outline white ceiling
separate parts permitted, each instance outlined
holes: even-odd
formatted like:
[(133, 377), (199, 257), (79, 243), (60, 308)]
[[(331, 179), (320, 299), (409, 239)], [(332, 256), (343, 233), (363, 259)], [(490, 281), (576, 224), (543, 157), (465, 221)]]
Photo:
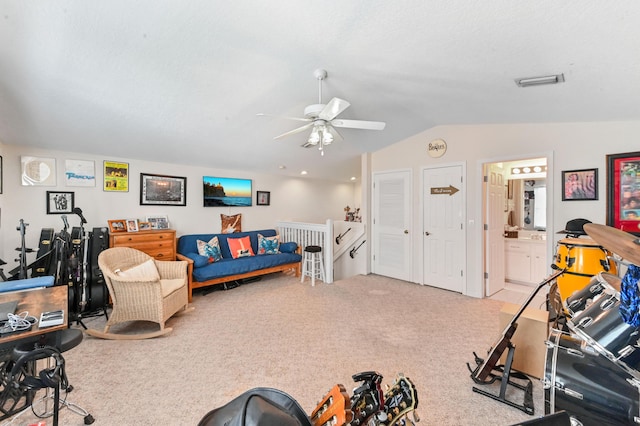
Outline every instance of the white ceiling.
[[(430, 0), (218, 1), (119, 0), (101, 1), (38, 1), (0, 0), (0, 142), (93, 154), (253, 171), (276, 174), (298, 174), (301, 169), (309, 170), (309, 176), (344, 180), (359, 173), (359, 153), (375, 151), (437, 125), (491, 123), (640, 120), (640, 2), (636, 0), (599, 1), (589, 0), (490, 1)], [(300, 118), (306, 105), (317, 103), (318, 87), (312, 72), (319, 67), (329, 71), (322, 90), (324, 102), (335, 96), (348, 100), (352, 105), (339, 118), (386, 121), (385, 131), (340, 129), (345, 141), (335, 142), (321, 158), (317, 150), (301, 148), (307, 132), (276, 141), (271, 138), (299, 126), (300, 122), (255, 115), (260, 112)], [(517, 88), (514, 78), (564, 73), (567, 82), (553, 86)]]

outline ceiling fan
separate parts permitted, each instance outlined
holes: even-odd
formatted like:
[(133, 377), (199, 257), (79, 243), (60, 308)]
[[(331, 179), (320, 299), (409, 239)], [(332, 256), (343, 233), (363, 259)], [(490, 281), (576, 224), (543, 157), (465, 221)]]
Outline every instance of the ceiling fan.
[[(322, 104), (322, 82), (327, 76), (327, 71), (323, 69), (317, 69), (314, 73), (319, 85), (319, 98), (318, 103), (307, 106), (304, 110), (304, 118), (292, 117), (280, 117), (286, 119), (307, 122), (307, 124), (277, 136), (273, 138), (278, 139), (311, 129), (311, 132), (307, 140), (302, 146), (306, 148), (316, 146), (318, 146), (322, 156), (324, 154), (324, 146), (329, 145), (337, 138), (342, 140), (342, 137), (336, 128), (347, 128), (369, 130), (383, 130), (386, 124), (385, 122), (342, 119), (336, 118), (351, 105), (348, 101), (335, 97), (330, 100), (327, 104)], [(269, 114), (259, 113), (258, 116), (266, 116)]]

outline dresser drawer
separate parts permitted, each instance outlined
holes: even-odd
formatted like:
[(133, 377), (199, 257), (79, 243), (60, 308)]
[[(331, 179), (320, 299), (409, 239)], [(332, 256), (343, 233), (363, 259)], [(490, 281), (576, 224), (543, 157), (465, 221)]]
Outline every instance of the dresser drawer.
[(130, 246), (130, 244), (139, 244), (149, 242), (168, 241), (172, 243), (175, 239), (175, 232), (160, 231), (156, 233), (137, 233), (117, 234), (113, 235), (112, 241), (115, 246)]
[(176, 259), (176, 239), (174, 230), (167, 230), (157, 231), (145, 231), (110, 235), (110, 247), (130, 247), (142, 251), (158, 260), (164, 260), (171, 261)]

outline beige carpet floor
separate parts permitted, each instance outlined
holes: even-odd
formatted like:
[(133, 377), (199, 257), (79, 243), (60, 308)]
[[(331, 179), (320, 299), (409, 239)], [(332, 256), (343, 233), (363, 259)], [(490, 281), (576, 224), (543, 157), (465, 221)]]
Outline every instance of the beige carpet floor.
[[(484, 355), (500, 334), (499, 313), (502, 303), (494, 300), (481, 300), (442, 290), (374, 275), (355, 277), (330, 284), (317, 283), (315, 287), (284, 274), (274, 274), (259, 281), (228, 290), (194, 294), (194, 311), (174, 317), (167, 322), (174, 332), (161, 338), (138, 341), (109, 341), (86, 336), (81, 345), (65, 353), (69, 381), (76, 388), (67, 398), (84, 407), (95, 417), (97, 425), (195, 425), (210, 410), (224, 404), (252, 387), (272, 387), (290, 393), (309, 414), (325, 393), (336, 383), (342, 383), (350, 391), (356, 386), (351, 377), (354, 373), (375, 369), (384, 376), (383, 384), (391, 384), (396, 374), (401, 371), (416, 384), (419, 401), (420, 425), (510, 425), (544, 415), (543, 392), (540, 381), (534, 379), (535, 416), (532, 416), (472, 391), (473, 384), (466, 363), (473, 361), (472, 351)], [(82, 417), (62, 409), (60, 425), (83, 425)], [(29, 410), (13, 421), (12, 425), (29, 425), (35, 418)], [(84, 319), (89, 328), (103, 329), (104, 317)], [(516, 392), (511, 398), (521, 400), (521, 392)], [(140, 323), (127, 328), (140, 329)]]

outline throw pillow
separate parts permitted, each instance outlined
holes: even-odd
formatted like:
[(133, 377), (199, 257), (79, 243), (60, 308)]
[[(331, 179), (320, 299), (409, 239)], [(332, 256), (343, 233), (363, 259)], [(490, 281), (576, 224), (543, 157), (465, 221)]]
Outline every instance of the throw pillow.
[(226, 234), (242, 232), (241, 221), (241, 214), (232, 215), (230, 216), (221, 214), (221, 223), (222, 221), (221, 229), (221, 233)]
[(209, 262), (213, 262), (218, 261), (222, 259), (222, 255), (219, 244), (218, 237), (214, 236), (208, 243), (200, 240), (197, 240), (198, 253), (202, 256), (208, 256)]
[(280, 252), (285, 253), (295, 253), (298, 247), (297, 243), (293, 242), (284, 242), (286, 243), (281, 243), (279, 248)]
[(194, 261), (194, 267), (197, 268), (208, 265), (210, 262), (209, 263), (209, 258), (208, 256), (204, 256), (197, 253), (187, 253), (189, 254), (184, 255)]
[(145, 281), (155, 281), (160, 280), (160, 276), (156, 267), (153, 259), (148, 259), (148, 260), (138, 265), (123, 271), (121, 270), (116, 270), (115, 273), (120, 277), (130, 279), (141, 279)]
[(258, 234), (258, 255), (271, 254), (279, 254), (279, 235), (271, 237), (264, 237), (262, 234)]
[(235, 259), (239, 258), (239, 257), (254, 256), (253, 250), (252, 250), (250, 242), (250, 236), (239, 238), (228, 238), (227, 241), (232, 257)]

